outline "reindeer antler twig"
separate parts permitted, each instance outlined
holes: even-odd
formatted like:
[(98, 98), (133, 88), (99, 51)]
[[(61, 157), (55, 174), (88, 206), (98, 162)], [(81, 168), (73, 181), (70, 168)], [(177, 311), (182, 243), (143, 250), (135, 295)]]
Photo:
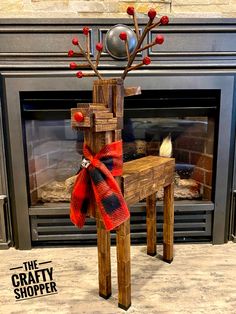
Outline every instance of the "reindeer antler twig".
[(134, 27), (135, 25), (135, 31), (137, 39), (138, 41), (139, 39), (139, 29), (137, 20), (136, 13), (134, 7), (130, 6), (127, 9), (127, 14), (133, 17)]
[[(163, 16), (159, 21), (153, 22), (156, 17), (156, 11), (153, 9), (149, 9), (148, 14), (149, 20), (143, 31), (141, 37), (139, 33), (139, 28), (135, 11), (134, 7), (127, 7), (127, 12), (133, 19), (137, 41), (136, 47), (132, 53), (130, 53), (129, 48), (128, 35), (124, 32), (120, 33), (120, 39), (124, 41), (126, 53), (128, 61), (121, 78), (124, 79), (130, 71), (138, 69), (144, 65), (148, 65), (151, 63), (151, 59), (147, 56), (143, 58), (142, 62), (135, 65), (132, 65), (134, 61), (137, 54), (152, 47), (157, 44), (162, 44), (164, 41), (164, 37), (161, 35), (157, 35), (155, 39), (151, 43), (146, 45), (142, 47), (143, 42), (150, 30), (157, 26), (169, 24), (169, 20), (167, 16)], [(70, 62), (70, 68), (74, 70), (81, 68), (89, 68), (89, 67), (93, 70), (94, 74), (87, 73), (87, 74), (80, 71), (75, 75), (79, 78), (85, 77), (96, 76), (102, 80), (102, 77), (97, 68), (99, 64), (100, 59), (103, 49), (102, 43), (97, 43), (96, 46), (97, 54), (95, 64), (92, 61), (90, 57), (90, 30), (87, 26), (83, 28), (83, 33), (86, 37), (86, 49), (84, 50), (79, 41), (78, 38), (73, 38), (72, 43), (79, 48), (79, 53), (69, 49), (68, 56), (71, 57), (84, 57), (87, 63), (82, 63), (78, 64), (74, 62)]]
[[(128, 7), (127, 9), (127, 13), (133, 17), (135, 28), (136, 35), (138, 40), (137, 44), (134, 50), (130, 56), (129, 52), (129, 48), (127, 53), (128, 61), (127, 65), (121, 77), (123, 79), (125, 79), (126, 75), (132, 70), (136, 69), (146, 64), (150, 64), (151, 59), (149, 57), (149, 63), (142, 62), (142, 63), (132, 66), (133, 61), (134, 61), (137, 54), (137, 53), (145, 50), (157, 44), (162, 44), (164, 41), (164, 37), (160, 35), (157, 35), (155, 39), (151, 44), (147, 45), (142, 48), (141, 47), (146, 36), (151, 29), (157, 26), (161, 25), (165, 25), (169, 23), (169, 20), (167, 16), (163, 16), (158, 22), (154, 23), (153, 22), (156, 16), (156, 12), (153, 8), (148, 11), (149, 20), (141, 36), (139, 36), (139, 29), (137, 21), (135, 12), (134, 7)], [(123, 39), (120, 37), (121, 39), (125, 41), (126, 49), (127, 52), (128, 40), (129, 39)], [(124, 34), (123, 38), (125, 38)]]
[(90, 31), (88, 27), (84, 27), (83, 29), (83, 33), (86, 37), (86, 51), (84, 50), (79, 41), (78, 38), (73, 38), (72, 43), (74, 45), (78, 47), (80, 52), (81, 53), (77, 53), (72, 50), (68, 51), (68, 56), (72, 57), (75, 56), (82, 56), (87, 60), (87, 64), (78, 64), (74, 62), (70, 63), (70, 67), (71, 69), (75, 69), (89, 67), (93, 70), (95, 74), (85, 74), (80, 71), (75, 75), (79, 78), (81, 78), (87, 76), (98, 76), (102, 81), (102, 77), (97, 69), (102, 51), (103, 50), (103, 46), (101, 43), (97, 43), (96, 47), (97, 53), (96, 63), (95, 64), (91, 61), (90, 56)]
[(99, 52), (97, 54), (95, 67), (97, 68), (99, 63), (103, 48), (103, 45), (101, 43), (97, 43), (96, 46), (96, 50)]
[(128, 61), (129, 62), (130, 60), (130, 55), (128, 41), (128, 37), (126, 32), (121, 32), (119, 36), (121, 40), (125, 42), (126, 53)]

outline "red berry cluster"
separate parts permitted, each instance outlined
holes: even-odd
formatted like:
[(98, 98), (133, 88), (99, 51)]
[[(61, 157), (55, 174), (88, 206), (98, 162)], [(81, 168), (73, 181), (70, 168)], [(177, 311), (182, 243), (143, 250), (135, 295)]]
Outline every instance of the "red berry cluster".
[[(98, 64), (101, 54), (103, 50), (103, 44), (99, 42), (96, 45), (97, 54), (97, 58), (95, 68), (89, 57), (90, 51), (89, 52), (88, 38), (90, 31), (89, 27), (85, 26), (82, 30), (84, 36), (87, 36), (87, 53), (83, 50), (79, 41), (77, 37), (72, 39), (72, 44), (76, 46), (80, 49), (80, 54), (76, 53), (72, 50), (68, 50), (68, 56), (71, 57), (78, 55), (83, 55), (87, 59), (88, 63), (95, 72), (100, 79), (102, 78), (96, 68)], [(132, 67), (132, 63), (137, 52), (148, 49), (149, 48), (156, 44), (162, 45), (164, 41), (164, 37), (161, 35), (157, 35), (153, 42), (143, 48), (137, 49), (135, 50), (134, 55), (130, 62), (125, 69), (122, 78), (124, 79), (127, 74), (130, 70), (138, 68), (143, 65), (150, 65), (151, 61), (150, 57), (147, 56), (143, 58), (142, 63), (139, 64)], [(150, 20), (147, 25), (147, 31), (146, 33), (156, 26), (161, 25), (166, 25), (170, 22), (168, 16), (162, 16), (158, 22), (152, 22), (156, 17), (157, 13), (155, 9), (151, 8), (147, 13)], [(135, 9), (132, 5), (127, 8), (127, 14), (133, 17), (135, 28), (136, 33), (138, 34), (139, 31), (138, 28), (137, 18), (135, 13)], [(126, 32), (120, 32), (119, 37), (127, 46), (128, 36)], [(74, 62), (70, 62), (70, 68), (74, 70), (80, 67), (80, 65)], [(80, 71), (79, 70), (76, 74), (77, 78), (81, 78), (87, 75)], [(143, 41), (143, 38), (137, 35), (137, 39)], [(142, 44), (142, 42), (139, 42), (139, 48)], [(83, 118), (77, 117), (78, 120)]]
[[(89, 57), (87, 58), (86, 55), (86, 54), (81, 47), (79, 41), (77, 37), (74, 37), (72, 40), (72, 44), (76, 46), (79, 46), (79, 50), (80, 49), (82, 54), (86, 57), (88, 61), (88, 63), (91, 63), (91, 61)], [(96, 45), (96, 49), (98, 52), (97, 59), (97, 63), (99, 59), (102, 51), (103, 51), (103, 44), (99, 42)], [(69, 66), (70, 66), (70, 69), (74, 70), (78, 68), (79, 68), (80, 65), (74, 62), (71, 62)], [(89, 27), (85, 26), (82, 31), (85, 36), (88, 36), (90, 31)], [(71, 57), (78, 55), (73, 50), (69, 50), (68, 52), (68, 56)], [(78, 71), (76, 74), (77, 78), (81, 78), (85, 76), (82, 71)], [(90, 53), (88, 52), (87, 52), (88, 54)]]
[[(148, 12), (148, 17), (149, 15), (150, 20), (154, 20), (155, 16), (156, 18), (157, 13), (155, 9), (151, 8)], [(127, 9), (127, 14), (131, 16), (134, 16), (135, 14), (135, 8), (133, 6), (129, 6)], [(160, 23), (163, 25), (167, 25), (169, 23), (169, 19), (168, 16), (162, 16), (161, 20), (160, 18)]]

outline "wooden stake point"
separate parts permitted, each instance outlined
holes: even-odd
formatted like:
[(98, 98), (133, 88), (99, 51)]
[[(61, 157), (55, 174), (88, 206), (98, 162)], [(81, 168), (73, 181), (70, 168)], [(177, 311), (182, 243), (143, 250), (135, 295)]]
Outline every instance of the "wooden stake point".
[(126, 311), (130, 308), (131, 304), (131, 302), (128, 306), (124, 306), (123, 304), (118, 303), (118, 307)]
[(163, 261), (169, 264), (171, 264), (173, 260), (173, 257), (171, 260), (165, 259), (163, 256)]
[(106, 300), (110, 298), (112, 294), (113, 293), (111, 293), (107, 295), (105, 295), (100, 292), (99, 291), (99, 296)]

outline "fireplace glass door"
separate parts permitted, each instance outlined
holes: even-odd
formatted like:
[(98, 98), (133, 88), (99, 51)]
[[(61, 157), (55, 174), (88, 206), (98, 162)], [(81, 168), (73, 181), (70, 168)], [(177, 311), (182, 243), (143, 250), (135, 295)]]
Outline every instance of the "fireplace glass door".
[[(177, 117), (151, 118), (134, 118), (126, 119), (124, 131), (124, 160), (129, 160), (149, 155), (163, 155), (175, 158), (176, 164), (174, 192), (175, 200), (207, 200), (211, 201), (212, 197), (213, 154), (214, 142), (214, 120), (207, 116), (199, 116), (187, 117), (175, 116)], [(158, 198), (162, 199), (163, 195), (163, 191), (159, 191)], [(172, 155), (170, 151), (172, 145)]]
[(72, 131), (69, 118), (62, 120), (30, 120), (25, 122), (26, 132), (26, 143), (28, 158), (30, 201), (31, 206), (39, 204), (44, 205), (51, 203), (70, 202), (70, 179), (74, 177), (78, 171), (81, 160), (82, 152), (83, 137), (81, 133)]
[(91, 92), (81, 92), (80, 95), (71, 92), (67, 97), (62, 93), (58, 92), (56, 95), (53, 93), (46, 93), (42, 99), (38, 93), (29, 95), (27, 94), (23, 102), (22, 112), (24, 120), (25, 143), (27, 158), (28, 186), (29, 206), (51, 206), (57, 204), (59, 206), (63, 203), (70, 203), (70, 198), (73, 178), (78, 172), (82, 158), (83, 134), (81, 131), (76, 131), (71, 128), (70, 113), (70, 108), (75, 107), (77, 102), (89, 102)]
[[(125, 98), (124, 113), (123, 146), (123, 158), (124, 162), (150, 155), (158, 155), (164, 151), (170, 152), (170, 144), (172, 148), (171, 157), (175, 158), (176, 164), (174, 184), (175, 210), (184, 205), (184, 214), (192, 212), (198, 213), (199, 204), (209, 207), (214, 201), (215, 154), (217, 146), (217, 130), (219, 95), (216, 91), (189, 91), (143, 91), (142, 95)], [(62, 208), (66, 208), (68, 213), (71, 192), (75, 176), (79, 170), (82, 157), (83, 135), (81, 131), (72, 130), (70, 123), (70, 108), (75, 107), (78, 102), (91, 102), (91, 91), (70, 93), (22, 93), (22, 116), (25, 138), (26, 165), (28, 177), (28, 191), (29, 207), (40, 209), (53, 208), (58, 210), (58, 216)], [(158, 204), (163, 200), (163, 189), (157, 192)], [(143, 226), (145, 211), (141, 208)], [(139, 229), (137, 221), (133, 221), (134, 228)], [(70, 224), (67, 213), (66, 224)], [(208, 236), (211, 231), (208, 225)], [(137, 212), (137, 207), (131, 211)], [(132, 214), (131, 216), (131, 231), (132, 227)], [(199, 227), (198, 231), (204, 230)]]
[[(186, 200), (197, 201), (213, 201), (214, 197), (213, 176), (214, 178), (214, 154), (217, 143), (216, 138), (217, 132), (216, 125), (218, 113), (217, 100), (216, 96), (213, 92), (199, 91), (197, 96), (195, 91), (188, 91), (182, 92), (172, 91), (155, 93), (150, 91), (144, 91), (140, 100), (136, 97), (128, 101), (126, 105), (123, 136), (124, 144), (124, 160), (126, 161), (149, 155), (163, 155), (175, 158), (176, 166), (174, 188), (174, 196), (176, 201)], [(159, 200), (163, 198), (163, 191), (159, 191), (157, 195)], [(172, 153), (169, 152), (172, 147)]]

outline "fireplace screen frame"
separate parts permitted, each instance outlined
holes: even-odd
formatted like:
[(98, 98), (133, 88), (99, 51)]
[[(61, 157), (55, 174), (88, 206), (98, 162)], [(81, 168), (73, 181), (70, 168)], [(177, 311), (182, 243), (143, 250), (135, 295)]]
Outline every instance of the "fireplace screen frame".
[[(92, 86), (92, 79), (88, 78), (79, 81), (74, 78), (73, 74), (64, 71), (58, 72), (42, 72), (34, 73), (25, 72), (17, 73), (3, 73), (1, 78), (2, 88), (4, 115), (6, 126), (6, 131), (5, 136), (7, 145), (8, 169), (11, 209), (13, 225), (14, 241), (17, 248), (23, 249), (27, 249), (31, 247), (31, 238), (30, 215), (37, 214), (37, 208), (33, 214), (28, 205), (26, 179), (26, 162), (23, 143), (23, 134), (21, 117), (20, 96), (20, 91), (55, 91), (66, 90), (70, 91), (79, 90), (90, 90)], [(215, 184), (216, 191), (214, 205), (209, 207), (208, 210), (214, 209), (213, 222), (213, 243), (217, 244), (227, 242), (227, 225), (229, 217), (228, 199), (229, 187), (229, 164), (232, 141), (231, 131), (232, 121), (234, 79), (234, 75), (217, 75), (215, 71), (200, 71), (193, 70), (170, 72), (167, 71), (145, 70), (143, 71), (138, 71), (128, 77), (125, 82), (127, 86), (135, 86), (140, 85), (143, 89), (158, 90), (204, 89), (219, 90), (221, 94), (220, 105), (219, 133), (217, 154)], [(119, 76), (119, 71), (102, 71), (107, 77), (113, 77)], [(184, 210), (180, 208), (176, 210)]]

